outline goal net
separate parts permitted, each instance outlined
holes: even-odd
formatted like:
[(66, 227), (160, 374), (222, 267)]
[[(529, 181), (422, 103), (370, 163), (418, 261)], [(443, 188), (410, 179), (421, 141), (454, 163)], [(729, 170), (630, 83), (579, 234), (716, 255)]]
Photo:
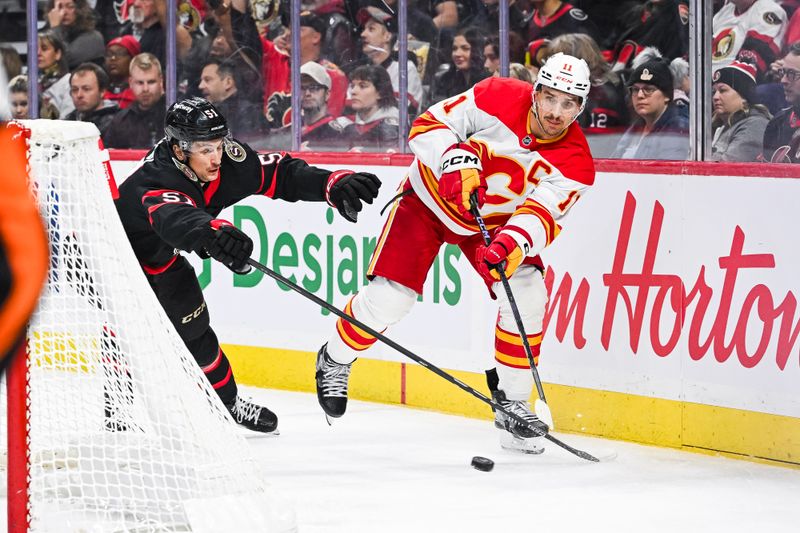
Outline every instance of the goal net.
[(27, 329), (27, 357), (18, 357), (8, 375), (7, 415), (1, 424), (8, 434), (7, 460), (9, 531), (173, 531), (216, 532), (295, 531), (294, 513), (268, 486), (243, 436), (163, 312), (137, 262), (116, 213), (106, 173), (110, 171), (107, 153), (99, 148), (99, 133), (92, 123), (35, 120), (22, 122), (29, 132), (30, 179), (49, 235), (51, 267), (39, 306)]

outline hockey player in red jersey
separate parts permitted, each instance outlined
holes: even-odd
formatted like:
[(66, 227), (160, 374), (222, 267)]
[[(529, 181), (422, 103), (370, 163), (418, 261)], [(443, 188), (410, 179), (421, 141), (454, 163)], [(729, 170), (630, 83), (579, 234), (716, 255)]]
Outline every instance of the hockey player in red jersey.
[[(537, 362), (547, 295), (542, 276), (543, 266), (539, 254), (561, 231), (561, 221), (594, 181), (594, 165), (586, 139), (575, 121), (584, 108), (590, 87), (590, 74), (586, 61), (560, 53), (550, 57), (539, 73), (532, 91), (530, 84), (514, 79), (490, 78), (459, 95), (435, 104), (415, 121), (409, 136), (410, 146), (416, 157), (380, 236), (368, 272), (371, 282), (348, 302), (344, 311), (379, 332), (403, 318), (422, 292), (425, 277), (442, 243), (457, 243), (499, 303), (494, 352), (495, 368), (487, 372), (494, 400), (542, 430), (549, 428), (532, 413), (527, 403), (534, 379), (496, 267), (505, 267), (535, 358)], [(319, 401), (327, 416), (338, 417), (345, 413), (350, 366), (359, 354), (373, 345), (377, 339), (339, 318), (334, 333), (318, 352), (316, 382)], [(503, 430), (501, 444), (535, 454), (543, 450), (534, 440), (535, 432), (497, 411), (494, 425)], [(487, 247), (470, 212), (470, 195), (477, 194), (480, 211), (493, 238)]]
[(217, 218), (222, 210), (251, 195), (260, 195), (288, 201), (326, 201), (353, 223), (364, 202), (371, 203), (378, 194), (380, 183), (375, 175), (342, 170), (332, 172), (307, 165), (304, 161), (282, 153), (257, 154), (248, 146), (230, 137), (226, 120), (213, 105), (201, 98), (190, 98), (173, 104), (165, 116), (165, 136), (146, 156), (142, 165), (120, 187), (116, 206), (132, 247), (159, 301), (181, 337), (221, 399), (238, 423), (254, 431), (273, 433), (277, 428), (277, 416), (269, 410), (239, 396), (231, 367), (210, 324), (209, 313), (193, 268), (180, 252), (191, 252), (220, 261), (236, 273), (247, 273), (251, 268), (247, 263), (253, 249), (252, 239), (227, 221)]

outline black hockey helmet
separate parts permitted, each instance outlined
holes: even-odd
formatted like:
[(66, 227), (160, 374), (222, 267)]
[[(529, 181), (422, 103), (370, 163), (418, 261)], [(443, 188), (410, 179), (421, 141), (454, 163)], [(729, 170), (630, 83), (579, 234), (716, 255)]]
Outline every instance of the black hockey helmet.
[(167, 111), (165, 119), (165, 134), (170, 143), (177, 143), (182, 149), (187, 150), (192, 142), (225, 138), (229, 136), (229, 131), (226, 119), (211, 103), (201, 97), (193, 97), (173, 103)]

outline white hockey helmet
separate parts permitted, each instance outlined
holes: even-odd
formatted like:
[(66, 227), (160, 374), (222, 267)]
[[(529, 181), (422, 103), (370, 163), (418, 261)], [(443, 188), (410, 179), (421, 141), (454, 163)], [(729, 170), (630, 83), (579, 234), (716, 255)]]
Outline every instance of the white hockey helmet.
[(549, 57), (539, 71), (534, 86), (534, 92), (538, 91), (541, 86), (549, 87), (581, 98), (581, 107), (579, 113), (585, 108), (587, 97), (591, 88), (591, 80), (589, 67), (585, 60), (559, 52)]

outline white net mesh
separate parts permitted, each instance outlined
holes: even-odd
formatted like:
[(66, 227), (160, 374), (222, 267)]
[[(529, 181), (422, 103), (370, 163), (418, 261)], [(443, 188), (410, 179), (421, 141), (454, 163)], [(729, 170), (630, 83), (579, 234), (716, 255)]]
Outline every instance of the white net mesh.
[[(98, 147), (98, 133), (93, 124), (52, 121), (33, 121), (24, 123), (31, 130), (30, 151), (31, 176), (51, 243), (51, 271), (37, 311), (30, 324), (28, 370), (30, 486), (28, 515), (32, 531), (293, 531), (294, 515), (269, 492), (244, 438), (163, 312), (133, 254), (115, 210)], [(11, 420), (9, 432), (23, 423)]]

